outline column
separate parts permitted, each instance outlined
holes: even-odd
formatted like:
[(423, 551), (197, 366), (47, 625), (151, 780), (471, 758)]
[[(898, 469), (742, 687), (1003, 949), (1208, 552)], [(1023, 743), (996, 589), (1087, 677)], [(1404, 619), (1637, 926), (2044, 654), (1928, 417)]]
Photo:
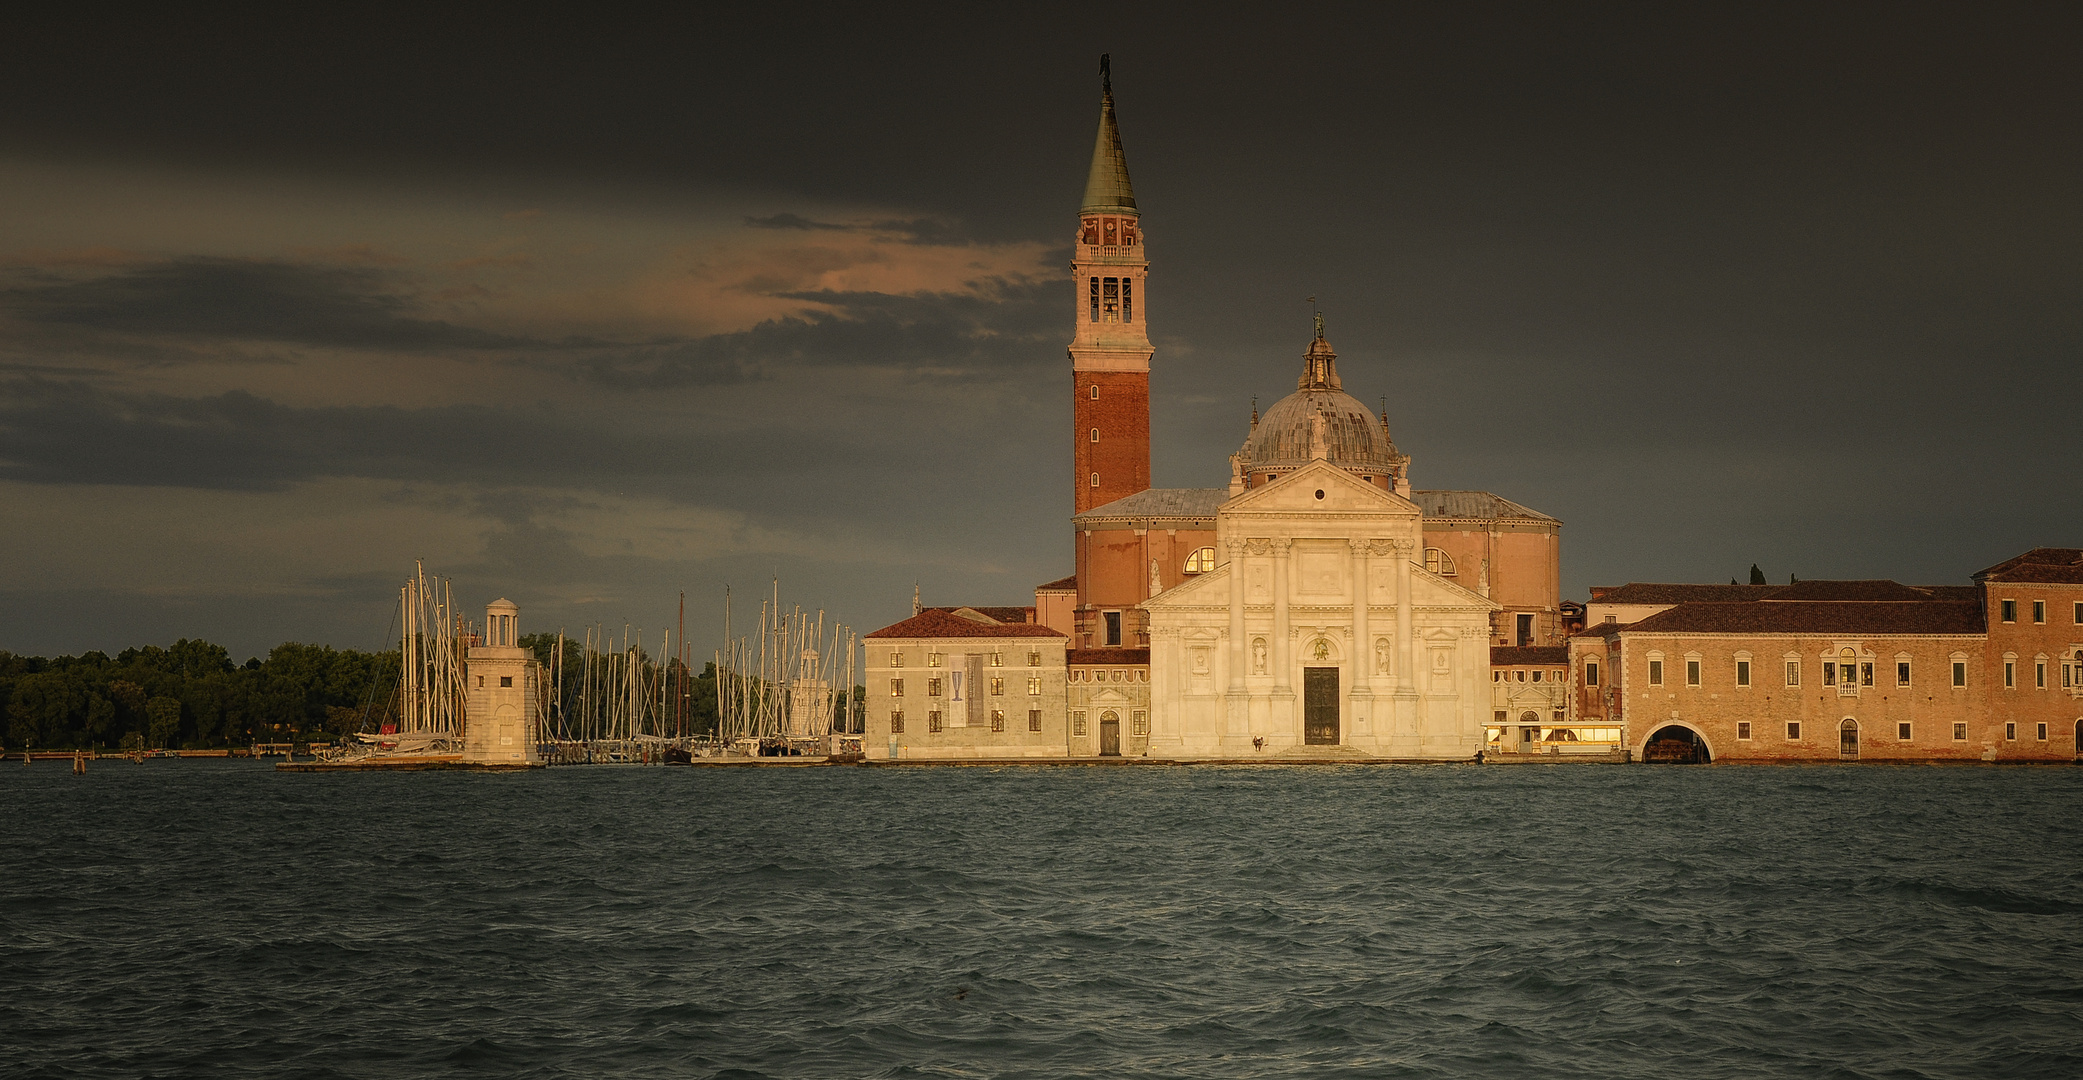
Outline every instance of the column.
[(1396, 540), (1391, 543), (1395, 567), (1397, 615), (1397, 691), (1399, 696), (1416, 694), (1415, 676), (1416, 654), (1412, 605), (1411, 560), (1415, 545), (1410, 540)]
[(1228, 693), (1233, 696), (1241, 696), (1245, 691), (1245, 674), (1247, 670), (1245, 618), (1245, 575), (1242, 563), (1245, 547), (1241, 540), (1231, 539), (1224, 544), (1228, 555), (1229, 585), (1229, 638)]
[(1275, 697), (1292, 696), (1290, 681), (1288, 598), (1291, 540), (1284, 538), (1277, 538), (1272, 541), (1273, 561), (1273, 659), (1275, 679), (1273, 693)]
[(1371, 683), (1373, 672), (1374, 654), (1369, 623), (1369, 545), (1365, 539), (1351, 539), (1352, 588), (1351, 647), (1353, 679), (1350, 693), (1351, 705), (1350, 713), (1356, 729), (1371, 720)]

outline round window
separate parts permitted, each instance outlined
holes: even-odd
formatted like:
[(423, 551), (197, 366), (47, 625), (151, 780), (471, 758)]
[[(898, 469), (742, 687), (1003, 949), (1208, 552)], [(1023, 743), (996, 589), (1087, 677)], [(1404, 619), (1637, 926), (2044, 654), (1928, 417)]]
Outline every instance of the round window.
[(1325, 490), (1319, 489), (1315, 491), (1314, 496), (1317, 500), (1321, 500), (1325, 498)]

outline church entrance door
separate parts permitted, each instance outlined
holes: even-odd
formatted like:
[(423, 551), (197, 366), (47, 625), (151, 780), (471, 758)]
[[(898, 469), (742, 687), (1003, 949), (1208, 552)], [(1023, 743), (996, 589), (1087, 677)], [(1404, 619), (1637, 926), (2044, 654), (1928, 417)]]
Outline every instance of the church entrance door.
[(1339, 684), (1339, 669), (1334, 667), (1306, 667), (1304, 671), (1304, 743), (1310, 745), (1337, 745), (1340, 741)]
[(1117, 715), (1110, 711), (1103, 715), (1100, 724), (1100, 747), (1099, 752), (1101, 756), (1121, 756), (1120, 723)]

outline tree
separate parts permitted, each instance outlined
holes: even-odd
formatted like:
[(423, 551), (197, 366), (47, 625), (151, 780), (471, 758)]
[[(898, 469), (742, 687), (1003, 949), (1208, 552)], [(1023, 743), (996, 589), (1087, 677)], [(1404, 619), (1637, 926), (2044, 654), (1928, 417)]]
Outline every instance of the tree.
[(181, 702), (176, 698), (162, 696), (151, 698), (145, 707), (148, 724), (146, 734), (146, 746), (153, 749), (165, 747), (178, 735), (182, 716)]
[(1765, 585), (1767, 582), (1765, 575), (1756, 563), (1750, 569), (1749, 584), (1754, 585)]

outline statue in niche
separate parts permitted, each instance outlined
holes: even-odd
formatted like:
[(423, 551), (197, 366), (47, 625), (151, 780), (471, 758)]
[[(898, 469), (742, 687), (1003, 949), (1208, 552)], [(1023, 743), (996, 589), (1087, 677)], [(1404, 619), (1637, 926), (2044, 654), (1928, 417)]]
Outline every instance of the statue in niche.
[(1376, 638), (1375, 650), (1376, 674), (1389, 674), (1389, 642), (1386, 637)]
[(1263, 637), (1253, 638), (1252, 652), (1253, 656), (1252, 675), (1266, 675), (1266, 661), (1267, 647)]

